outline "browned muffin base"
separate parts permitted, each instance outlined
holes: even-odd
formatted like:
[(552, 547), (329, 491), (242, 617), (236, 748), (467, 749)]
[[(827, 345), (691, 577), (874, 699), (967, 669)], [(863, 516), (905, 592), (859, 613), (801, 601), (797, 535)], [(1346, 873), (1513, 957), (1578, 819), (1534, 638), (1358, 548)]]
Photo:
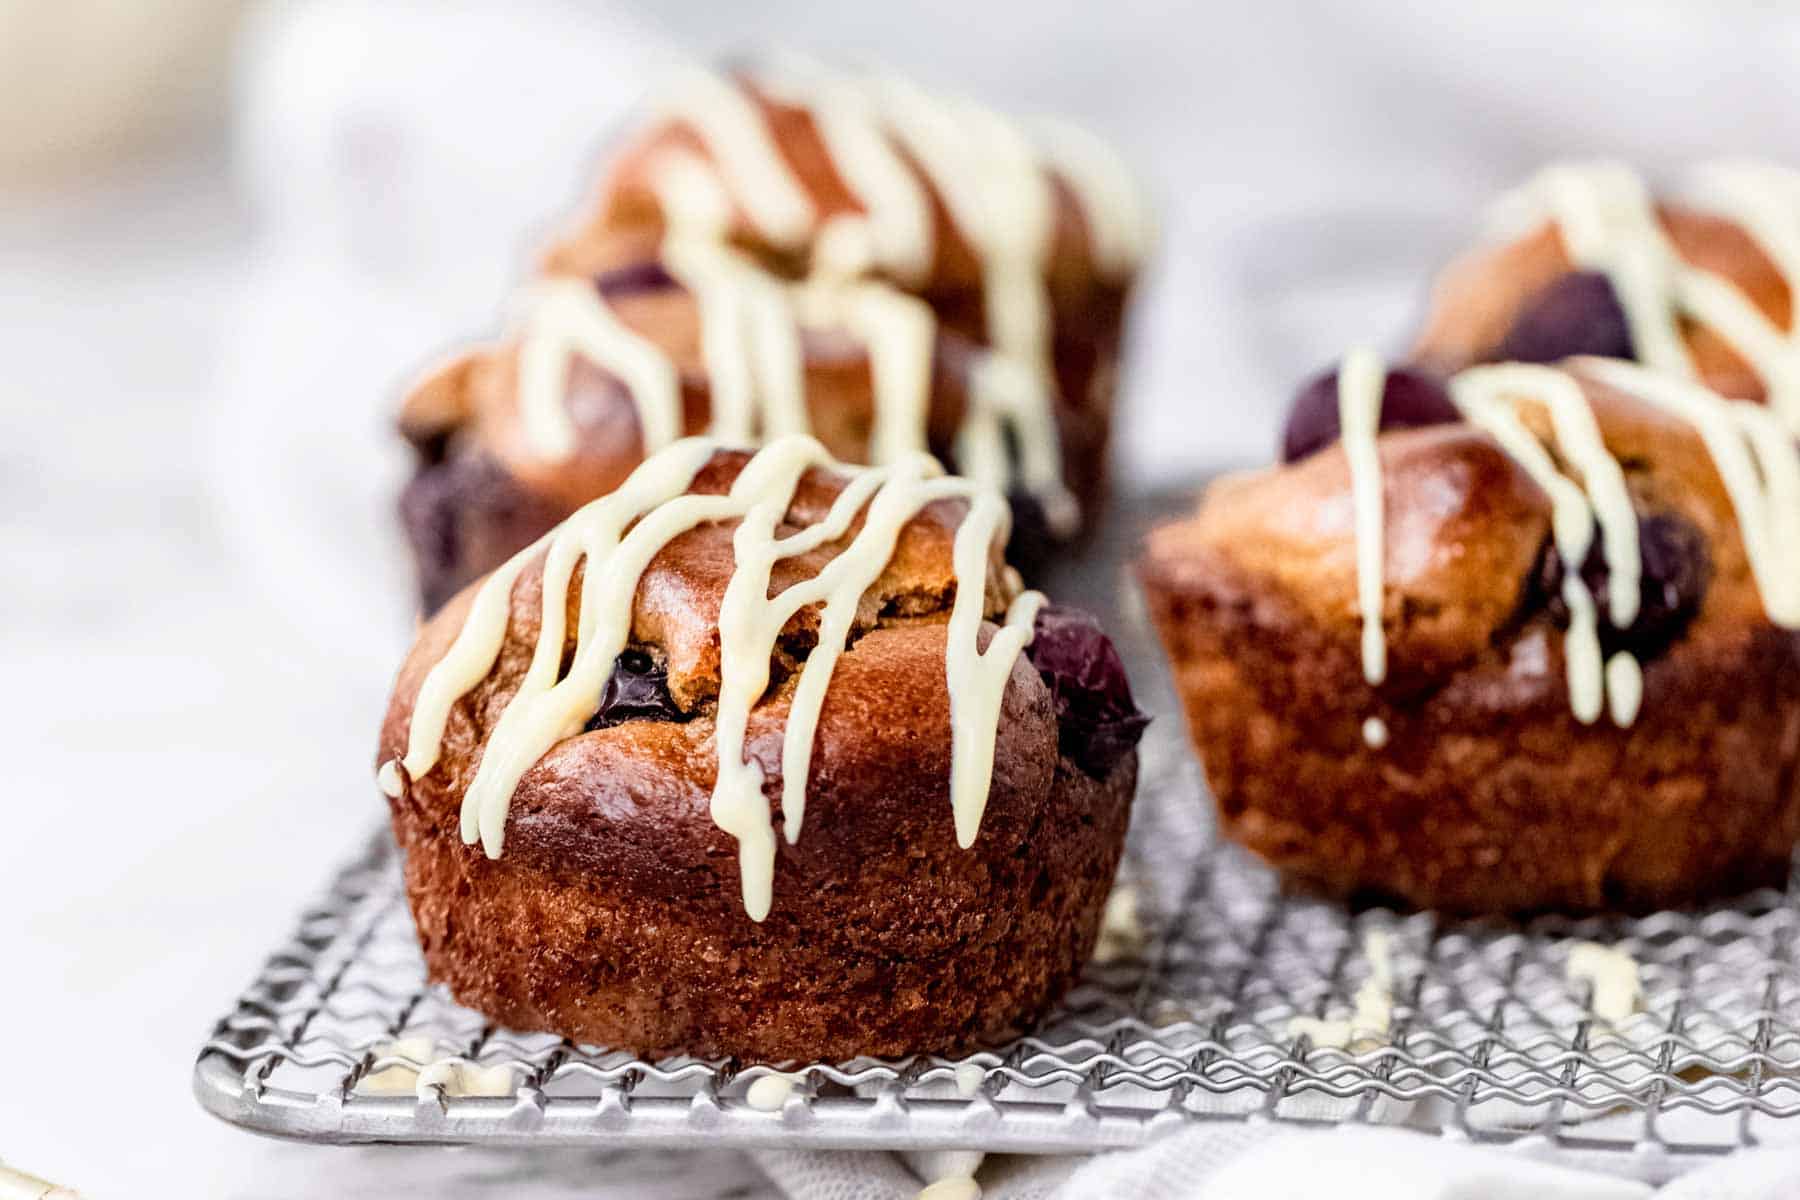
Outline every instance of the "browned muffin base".
[[(780, 904), (765, 922), (721, 921), (712, 905), (691, 906), (674, 897), (634, 895), (599, 869), (554, 869), (523, 854), (490, 861), (449, 828), (433, 828), (408, 807), (396, 807), (395, 827), (405, 854), (405, 880), (431, 979), (448, 985), (456, 1000), (511, 1028), (538, 1030), (653, 1057), (679, 1053), (757, 1061), (816, 1060), (958, 1051), (1005, 1040), (1029, 1025), (1063, 994), (1089, 959), (1120, 853), (1136, 770), (1131, 756), (1102, 783), (1062, 761), (1048, 807), (1024, 848), (1002, 860), (967, 851), (987, 873), (983, 890), (939, 878), (928, 857), (873, 863), (855, 879), (808, 880), (805, 908)], [(939, 945), (917, 958), (894, 953), (895, 920), (912, 920)]]
[[(1582, 726), (1569, 714), (1560, 633), (1546, 624), (1521, 634), (1508, 659), (1460, 673), (1438, 691), (1369, 706), (1353, 650), (1255, 585), (1187, 587), (1151, 565), (1145, 578), (1152, 617), (1164, 641), (1225, 832), (1289, 876), (1331, 894), (1467, 912), (1642, 910), (1683, 905), (1785, 882), (1800, 820), (1800, 638), (1766, 626), (1713, 630), (1704, 641), (1684, 640), (1645, 664), (1645, 704), (1632, 727)], [(1389, 743), (1379, 750), (1364, 744), (1361, 722), (1372, 714), (1387, 722)]]

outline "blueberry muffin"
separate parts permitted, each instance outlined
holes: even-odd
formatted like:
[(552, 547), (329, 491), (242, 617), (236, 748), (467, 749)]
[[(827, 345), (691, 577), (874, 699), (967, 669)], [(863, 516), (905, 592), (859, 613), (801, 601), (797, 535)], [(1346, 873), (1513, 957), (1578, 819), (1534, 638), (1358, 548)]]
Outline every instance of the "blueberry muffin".
[(961, 473), (1008, 490), (1019, 518), (1012, 559), (1028, 572), (1080, 534), (1104, 497), (1114, 384), (1127, 298), (1149, 235), (1140, 197), (1107, 148), (1059, 125), (1037, 144), (997, 114), (929, 95), (899, 80), (851, 77), (792, 62), (731, 75), (692, 71), (667, 89), (654, 117), (611, 156), (593, 212), (544, 256), (545, 281), (508, 346), (462, 355), (423, 380), (406, 401), (401, 428), (420, 453), (419, 473), (402, 508), (428, 607), (627, 474), (642, 458), (683, 433), (708, 433), (737, 443), (805, 429), (849, 462), (886, 461), (903, 452), (927, 449)]
[(1735, 162), (1703, 166), (1684, 187), (1659, 200), (1630, 168), (1609, 162), (1553, 165), (1496, 206), (1493, 237), (1446, 269), (1435, 288), (1427, 324), (1412, 350), (1415, 363), (1442, 373), (1490, 361), (1553, 362), (1575, 354), (1624, 358), (1702, 382), (1727, 397), (1767, 403), (1800, 433), (1800, 327), (1795, 320), (1795, 289), (1800, 286), (1800, 172), (1762, 164)]
[(995, 1042), (1026, 1028), (1067, 988), (1090, 954), (1125, 835), (1142, 723), (1115, 651), (1093, 621), (1026, 591), (999, 556), (1007, 515), (1000, 493), (945, 475), (923, 454), (880, 468), (843, 468), (815, 440), (790, 435), (751, 455), (693, 438), (676, 442), (429, 619), (401, 671), (381, 734), (378, 772), (405, 861), (406, 886), (431, 977), (495, 1022), (651, 1055), (686, 1054), (766, 1061), (950, 1051)]
[(1800, 818), (1800, 451), (1769, 409), (1728, 401), (1699, 385), (1615, 360), (1474, 367), (1443, 384), (1360, 351), (1301, 393), (1287, 428), (1288, 463), (1215, 482), (1193, 516), (1154, 532), (1139, 569), (1226, 832), (1291, 877), (1335, 894), (1470, 912), (1655, 908), (1785, 882)]

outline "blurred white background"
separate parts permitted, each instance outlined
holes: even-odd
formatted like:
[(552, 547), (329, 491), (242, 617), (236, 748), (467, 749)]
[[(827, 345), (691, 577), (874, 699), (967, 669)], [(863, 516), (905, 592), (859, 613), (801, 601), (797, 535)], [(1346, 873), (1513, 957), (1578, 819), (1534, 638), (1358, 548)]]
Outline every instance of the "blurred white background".
[[(1402, 344), (1431, 269), (1469, 235), (1484, 201), (1552, 156), (1615, 153), (1661, 172), (1721, 152), (1800, 160), (1792, 97), (1800, 58), (1800, 8), (1790, 3), (1524, 0), (1480, 7), (1394, 0), (1208, 6), (1128, 0), (1086, 5), (946, 0), (900, 6), (694, 0), (624, 3), (323, 0), (240, 9), (229, 0), (0, 0), (0, 465), (6, 797), (0, 811), (0, 1160), (98, 1195), (440, 1195), (447, 1177), (480, 1194), (574, 1195), (587, 1170), (527, 1192), (516, 1171), (484, 1159), (282, 1147), (235, 1133), (203, 1116), (185, 1092), (193, 1048), (310, 890), (381, 815), (368, 763), (376, 720), (408, 629), (407, 592), (389, 509), (406, 464), (387, 424), (406, 372), (444, 348), (489, 330), (536, 237), (580, 199), (605, 134), (668, 58), (781, 43), (882, 61), (1008, 109), (1067, 113), (1117, 140), (1145, 177), (1163, 215), (1163, 257), (1143, 296), (1120, 436), (1122, 477), (1137, 486), (1267, 457), (1290, 385), (1353, 341)], [(757, 1183), (747, 1164), (724, 1154), (682, 1182), (697, 1196)]]

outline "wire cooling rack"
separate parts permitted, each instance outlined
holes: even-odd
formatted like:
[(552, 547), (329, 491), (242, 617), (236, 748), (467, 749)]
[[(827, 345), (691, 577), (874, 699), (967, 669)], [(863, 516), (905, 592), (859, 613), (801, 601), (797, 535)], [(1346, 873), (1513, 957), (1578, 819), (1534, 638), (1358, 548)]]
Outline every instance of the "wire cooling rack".
[[(1542, 919), (1523, 926), (1364, 911), (1289, 895), (1237, 850), (1213, 845), (1195, 768), (1171, 753), (1144, 788), (1128, 866), (1146, 934), (1140, 951), (1092, 967), (1060, 1011), (1034, 1035), (969, 1058), (784, 1065), (780, 1084), (755, 1088), (774, 1068), (680, 1058), (646, 1063), (627, 1054), (496, 1028), (425, 982), (391, 842), (383, 834), (336, 879), (205, 1042), (194, 1075), (201, 1103), (225, 1120), (269, 1134), (333, 1142), (720, 1144), (1064, 1152), (1133, 1145), (1190, 1122), (1236, 1120), (1397, 1124), (1554, 1155), (1592, 1158), (1629, 1173), (1661, 1178), (1702, 1157), (1767, 1138), (1800, 1109), (1800, 978), (1794, 955), (1800, 910), (1781, 892), (1758, 893), (1729, 908), (1635, 919)], [(1614, 1024), (1591, 1013), (1590, 985), (1568, 978), (1567, 956), (1581, 940), (1611, 944), (1636, 960), (1642, 996), (1637, 1012)], [(1390, 971), (1391, 1022), (1345, 1049), (1313, 1045), (1292, 1020), (1351, 1011), (1373, 972)], [(483, 1096), (441, 1070), (418, 1087), (418, 1072), (451, 1057), (479, 1065)]]
[[(711, 1145), (1069, 1152), (1129, 1146), (1202, 1121), (1399, 1125), (1658, 1180), (1735, 1147), (1799, 1136), (1800, 1053), (1799, 887), (1750, 895), (1726, 907), (1637, 918), (1543, 918), (1524, 924), (1363, 910), (1285, 893), (1267, 870), (1214, 837), (1209, 805), (1166, 684), (1129, 605), (1076, 597), (1123, 611), (1119, 625), (1148, 709), (1161, 714), (1142, 747), (1143, 773), (1124, 873), (1138, 909), (1142, 937), (1108, 940), (1121, 954), (1097, 963), (1036, 1034), (971, 1057), (759, 1066), (678, 1057), (656, 1062), (548, 1036), (498, 1029), (426, 983), (391, 840), (382, 833), (332, 883), (204, 1043), (194, 1072), (201, 1103), (224, 1120), (268, 1134), (328, 1142)], [(1591, 984), (1569, 975), (1569, 956), (1584, 941), (1612, 946), (1635, 962), (1640, 996), (1629, 1016), (1601, 1018)], [(1344, 1048), (1297, 1019), (1353, 1013), (1374, 990), (1384, 1012)], [(1115, 578), (1100, 571), (1086, 590)]]

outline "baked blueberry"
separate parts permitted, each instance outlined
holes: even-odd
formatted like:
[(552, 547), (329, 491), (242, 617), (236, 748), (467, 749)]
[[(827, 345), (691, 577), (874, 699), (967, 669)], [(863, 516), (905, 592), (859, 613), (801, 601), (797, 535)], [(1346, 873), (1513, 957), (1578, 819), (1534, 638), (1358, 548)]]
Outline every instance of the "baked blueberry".
[(618, 657), (602, 693), (598, 708), (585, 727), (589, 732), (633, 720), (672, 721), (684, 719), (684, 715), (674, 702), (668, 688), (667, 672), (643, 649), (628, 649)]
[(1502, 340), (1495, 358), (1502, 361), (1553, 363), (1579, 354), (1630, 359), (1634, 356), (1629, 324), (1608, 277), (1604, 273), (1581, 271), (1564, 275), (1530, 299)]
[[(1692, 521), (1676, 513), (1667, 511), (1639, 515), (1640, 599), (1636, 616), (1627, 630), (1613, 627), (1607, 602), (1610, 573), (1600, 540), (1596, 538), (1582, 564), (1581, 577), (1596, 600), (1603, 649), (1609, 654), (1623, 649), (1644, 658), (1655, 655), (1674, 639), (1700, 609), (1712, 573), (1705, 535)], [(1560, 557), (1548, 542), (1538, 572), (1538, 587), (1558, 622), (1566, 623), (1569, 615), (1562, 596), (1564, 568)]]
[(1136, 707), (1119, 653), (1093, 616), (1068, 606), (1047, 605), (1039, 612), (1027, 654), (1049, 688), (1056, 707), (1061, 752), (1096, 778), (1103, 778), (1137, 745), (1150, 718)]
[[(1338, 440), (1341, 433), (1337, 370), (1333, 368), (1309, 381), (1296, 395), (1284, 427), (1282, 442), (1282, 461), (1290, 464), (1315, 453)], [(1428, 372), (1402, 366), (1388, 371), (1383, 390), (1380, 423), (1381, 430), (1430, 426), (1460, 419), (1441, 383)]]

